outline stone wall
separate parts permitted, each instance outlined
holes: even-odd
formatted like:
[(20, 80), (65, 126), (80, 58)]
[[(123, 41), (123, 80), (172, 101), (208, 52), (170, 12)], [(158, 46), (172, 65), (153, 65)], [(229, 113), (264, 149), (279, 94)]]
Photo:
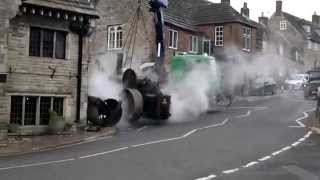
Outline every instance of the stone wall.
[[(3, 85), (4, 89), (2, 92), (3, 97), (0, 97), (0, 110), (0, 120), (3, 121), (9, 122), (10, 116), (10, 99), (11, 95), (23, 95), (46, 96), (61, 96), (65, 98), (64, 107), (64, 114), (65, 118), (68, 122), (72, 122), (76, 120), (76, 104), (78, 57), (78, 45), (79, 39), (78, 35), (70, 31), (68, 22), (44, 17), (35, 17), (19, 15), (10, 20), (7, 38), (8, 49), (7, 54), (8, 59), (7, 63), (8, 73), (7, 83)], [(66, 59), (60, 59), (37, 57), (29, 56), (29, 40), (30, 28), (32, 26), (67, 31), (66, 44)], [(84, 51), (82, 75), (82, 86), (80, 119), (82, 123), (86, 123), (87, 95), (89, 56), (87, 55), (90, 42), (88, 38), (84, 38)], [(51, 78), (52, 72), (51, 68), (57, 69), (55, 73)]]

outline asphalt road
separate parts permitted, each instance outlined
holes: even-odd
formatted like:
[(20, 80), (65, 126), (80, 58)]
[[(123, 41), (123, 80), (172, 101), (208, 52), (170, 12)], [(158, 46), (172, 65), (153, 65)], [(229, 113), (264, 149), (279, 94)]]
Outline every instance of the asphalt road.
[(55, 180), (69, 179), (86, 180), (152, 180), (190, 180), (229, 179), (290, 179), (317, 178), (320, 167), (315, 157), (320, 157), (316, 152), (320, 150), (317, 145), (319, 137), (311, 134), (303, 126), (309, 115), (308, 112), (314, 108), (314, 101), (303, 101), (302, 94), (294, 93), (262, 98), (250, 98), (246, 101), (238, 102), (231, 107), (218, 112), (202, 115), (198, 120), (164, 125), (165, 126), (147, 126), (139, 129), (121, 130), (118, 135), (93, 142), (64, 148), (58, 150), (41, 152), (5, 158), (0, 158), (0, 179), (9, 180)]

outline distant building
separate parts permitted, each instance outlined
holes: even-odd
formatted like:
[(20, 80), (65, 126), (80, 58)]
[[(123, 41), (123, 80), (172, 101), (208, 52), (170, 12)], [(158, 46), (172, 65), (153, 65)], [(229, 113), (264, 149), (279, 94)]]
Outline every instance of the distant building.
[(276, 0), (276, 11), (271, 17), (267, 24), (268, 31), (270, 32), (269, 37), (268, 43), (270, 47), (274, 47), (274, 51), (281, 57), (283, 61), (287, 62), (288, 68), (286, 74), (298, 73), (302, 73), (313, 68), (320, 67), (320, 17), (316, 13), (312, 17), (312, 22), (295, 16), (288, 13), (282, 11), (282, 5), (283, 5), (281, 0)]
[(53, 110), (64, 117), (67, 122), (71, 122), (86, 123), (87, 97), (87, 82), (89, 57), (87, 53), (90, 38), (85, 34), (91, 30), (90, 24), (98, 16), (94, 8), (94, 1), (80, 0), (81, 1), (65, 0), (31, 0), (17, 1), (6, 0), (0, 2), (0, 73), (0, 121), (19, 125), (22, 134), (34, 134), (46, 132), (49, 119), (49, 111)]
[[(257, 28), (256, 23), (249, 19), (249, 9), (246, 2), (240, 13), (235, 10), (230, 4), (230, 0), (222, 0), (221, 3), (213, 3), (206, 0), (170, 0), (168, 8), (164, 10), (165, 32), (166, 58), (166, 63), (169, 64), (172, 56), (178, 52), (205, 53), (218, 56), (222, 59), (234, 58), (231, 49), (237, 50), (237, 54), (240, 52), (249, 57), (257, 51), (256, 38)], [(95, 41), (97, 54), (105, 54), (105, 59), (98, 62), (98, 64), (103, 66), (112, 65), (112, 67), (116, 67), (116, 54), (121, 53), (128, 54), (124, 59), (131, 58), (127, 47), (123, 47), (129, 43), (127, 37), (130, 31), (130, 26), (139, 4), (135, 1), (125, 0), (111, 0), (111, 2), (99, 1), (97, 9), (101, 17), (97, 23), (97, 29)], [(143, 62), (151, 61), (155, 59), (156, 48), (154, 44), (155, 38), (152, 15), (148, 10), (147, 0), (144, 0), (142, 4), (142, 20), (138, 27), (135, 53), (133, 58), (135, 63), (139, 64)]]

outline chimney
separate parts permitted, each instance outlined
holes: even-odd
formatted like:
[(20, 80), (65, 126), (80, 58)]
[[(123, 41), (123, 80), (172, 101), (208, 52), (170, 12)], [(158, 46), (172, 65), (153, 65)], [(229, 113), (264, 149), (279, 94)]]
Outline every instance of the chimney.
[(320, 16), (315, 13), (317, 12), (315, 12), (312, 17), (312, 23), (319, 25), (320, 25)]
[(282, 0), (277, 0), (276, 3), (276, 15), (278, 16), (282, 14)]
[(241, 14), (246, 17), (249, 18), (250, 11), (248, 7), (247, 2), (244, 2), (244, 4), (242, 8), (241, 9)]
[(230, 6), (230, 0), (221, 0), (221, 4), (225, 4)]
[(259, 23), (264, 25), (267, 26), (268, 26), (268, 17), (265, 17), (263, 11), (260, 18), (259, 16)]

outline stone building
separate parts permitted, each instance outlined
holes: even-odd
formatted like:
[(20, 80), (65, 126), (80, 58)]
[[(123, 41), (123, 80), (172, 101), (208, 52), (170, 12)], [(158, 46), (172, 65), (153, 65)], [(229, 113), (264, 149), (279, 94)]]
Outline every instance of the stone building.
[(267, 28), (269, 32), (269, 39), (267, 43), (269, 47), (273, 47), (272, 50), (277, 54), (278, 54), (281, 60), (286, 63), (287, 67), (285, 74), (287, 75), (295, 73), (303, 73), (308, 70), (319, 67), (320, 65), (320, 21), (320, 17), (316, 13), (312, 17), (312, 21), (310, 21), (300, 18), (288, 13), (282, 11), (282, 5), (283, 5), (281, 0), (276, 0), (276, 10), (269, 20), (267, 19), (264, 20), (265, 24), (267, 24)]
[[(67, 122), (77, 122), (81, 124), (86, 123), (88, 71), (89, 60), (88, 51), (90, 44), (90, 38), (88, 34), (92, 30), (93, 20), (98, 17), (94, 7), (94, 1), (82, 0), (78, 1), (72, 0), (34, 0), (12, 1), (6, 0), (0, 2), (1, 13), (0, 24), (1, 28), (0, 45), (1, 70), (0, 73), (1, 80), (0, 87), (0, 121), (18, 125), (22, 134), (36, 134), (46, 132), (49, 120), (49, 111), (53, 110), (64, 117)], [(4, 12), (2, 8), (6, 9)]]

